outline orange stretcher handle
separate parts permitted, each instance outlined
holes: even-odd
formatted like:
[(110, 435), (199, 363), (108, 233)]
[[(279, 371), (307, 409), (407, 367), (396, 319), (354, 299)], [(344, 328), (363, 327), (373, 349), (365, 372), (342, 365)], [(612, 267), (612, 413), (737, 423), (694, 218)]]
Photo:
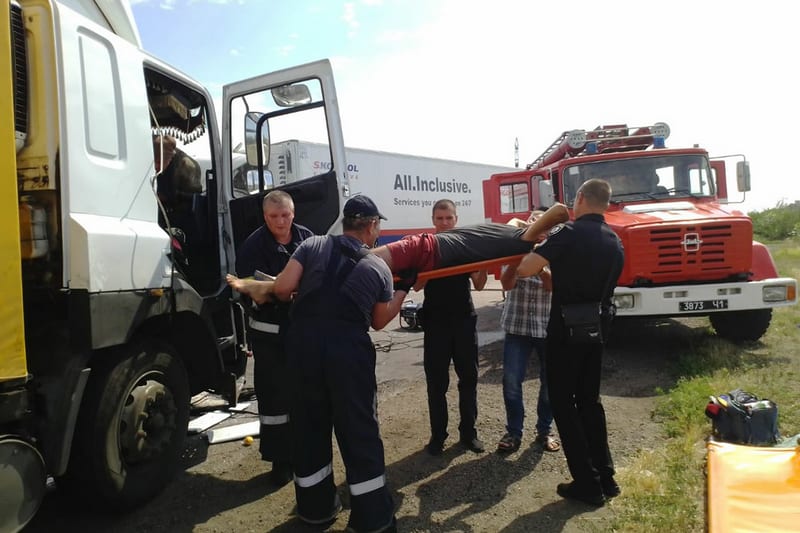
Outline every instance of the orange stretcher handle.
[[(432, 270), (419, 273), (417, 279), (419, 281), (434, 279), (482, 270), (487, 270), (507, 264), (520, 261), (526, 254), (520, 254), (518, 255), (510, 256), (459, 265)], [(396, 275), (395, 280), (399, 279)]]

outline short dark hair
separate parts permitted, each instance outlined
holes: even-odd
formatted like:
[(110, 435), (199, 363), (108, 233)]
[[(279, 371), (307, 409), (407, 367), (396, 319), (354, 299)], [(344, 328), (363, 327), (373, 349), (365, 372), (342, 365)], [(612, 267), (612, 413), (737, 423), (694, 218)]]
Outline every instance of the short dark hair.
[(344, 231), (361, 231), (367, 228), (374, 220), (379, 220), (379, 216), (367, 216), (349, 217), (345, 216), (342, 220), (342, 226)]
[(440, 199), (433, 204), (432, 211), (432, 215), (436, 210), (443, 209), (451, 209), (455, 212), (457, 212), (456, 205), (452, 200), (448, 199)]
[(282, 190), (272, 190), (266, 195), (265, 195), (262, 201), (262, 209), (266, 210), (267, 204), (277, 205), (281, 206), (286, 205), (294, 212), (295, 209), (293, 199), (290, 194)]
[(586, 181), (580, 186), (579, 191), (583, 195), (590, 207), (595, 208), (604, 209), (608, 207), (612, 191), (610, 185), (607, 181), (598, 178), (594, 178)]

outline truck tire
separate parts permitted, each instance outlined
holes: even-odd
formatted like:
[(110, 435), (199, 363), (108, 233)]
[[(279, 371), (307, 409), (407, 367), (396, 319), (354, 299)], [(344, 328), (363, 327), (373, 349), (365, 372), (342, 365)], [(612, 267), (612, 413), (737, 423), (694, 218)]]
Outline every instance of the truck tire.
[(187, 374), (184, 365), (169, 346), (159, 342), (147, 340), (117, 348), (107, 354), (101, 354), (98, 364), (93, 366), (78, 418), (70, 461), (65, 476), (56, 483), (59, 488), (64, 484), (72, 496), (78, 496), (82, 501), (96, 503), (99, 508), (125, 511), (137, 507), (159, 493), (179, 467), (188, 426), (190, 394)]
[(711, 325), (719, 336), (734, 342), (757, 341), (764, 335), (770, 325), (772, 313), (772, 309), (760, 309), (756, 310), (734, 311), (709, 314)]

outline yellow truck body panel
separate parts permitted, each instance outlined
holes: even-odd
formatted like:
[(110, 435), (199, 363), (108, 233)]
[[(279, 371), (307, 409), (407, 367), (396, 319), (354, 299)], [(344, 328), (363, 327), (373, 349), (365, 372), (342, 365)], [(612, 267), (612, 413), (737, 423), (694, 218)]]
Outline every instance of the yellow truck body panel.
[[(19, 216), (15, 145), (12, 75), (9, 62), (0, 62), (0, 113), (0, 382), (19, 379), (27, 377), (24, 331)], [(5, 57), (11, 57), (9, 11), (3, 8), (0, 12), (0, 53)]]

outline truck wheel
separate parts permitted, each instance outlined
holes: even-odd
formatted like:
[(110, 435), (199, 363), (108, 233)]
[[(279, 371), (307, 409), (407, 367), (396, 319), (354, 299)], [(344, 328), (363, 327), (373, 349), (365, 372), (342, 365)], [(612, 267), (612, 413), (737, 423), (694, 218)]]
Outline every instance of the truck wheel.
[(735, 311), (728, 312), (716, 313), (709, 315), (711, 325), (719, 336), (734, 342), (755, 341), (761, 338), (765, 333), (770, 325), (772, 313), (772, 309), (761, 309), (757, 310)]
[(179, 466), (188, 424), (190, 395), (187, 374), (182, 362), (167, 345), (151, 341), (144, 341), (114, 350), (94, 365), (80, 411), (67, 472), (63, 480), (70, 493), (80, 493), (83, 501), (98, 502), (103, 506), (117, 510), (130, 510), (155, 496), (171, 478)]

